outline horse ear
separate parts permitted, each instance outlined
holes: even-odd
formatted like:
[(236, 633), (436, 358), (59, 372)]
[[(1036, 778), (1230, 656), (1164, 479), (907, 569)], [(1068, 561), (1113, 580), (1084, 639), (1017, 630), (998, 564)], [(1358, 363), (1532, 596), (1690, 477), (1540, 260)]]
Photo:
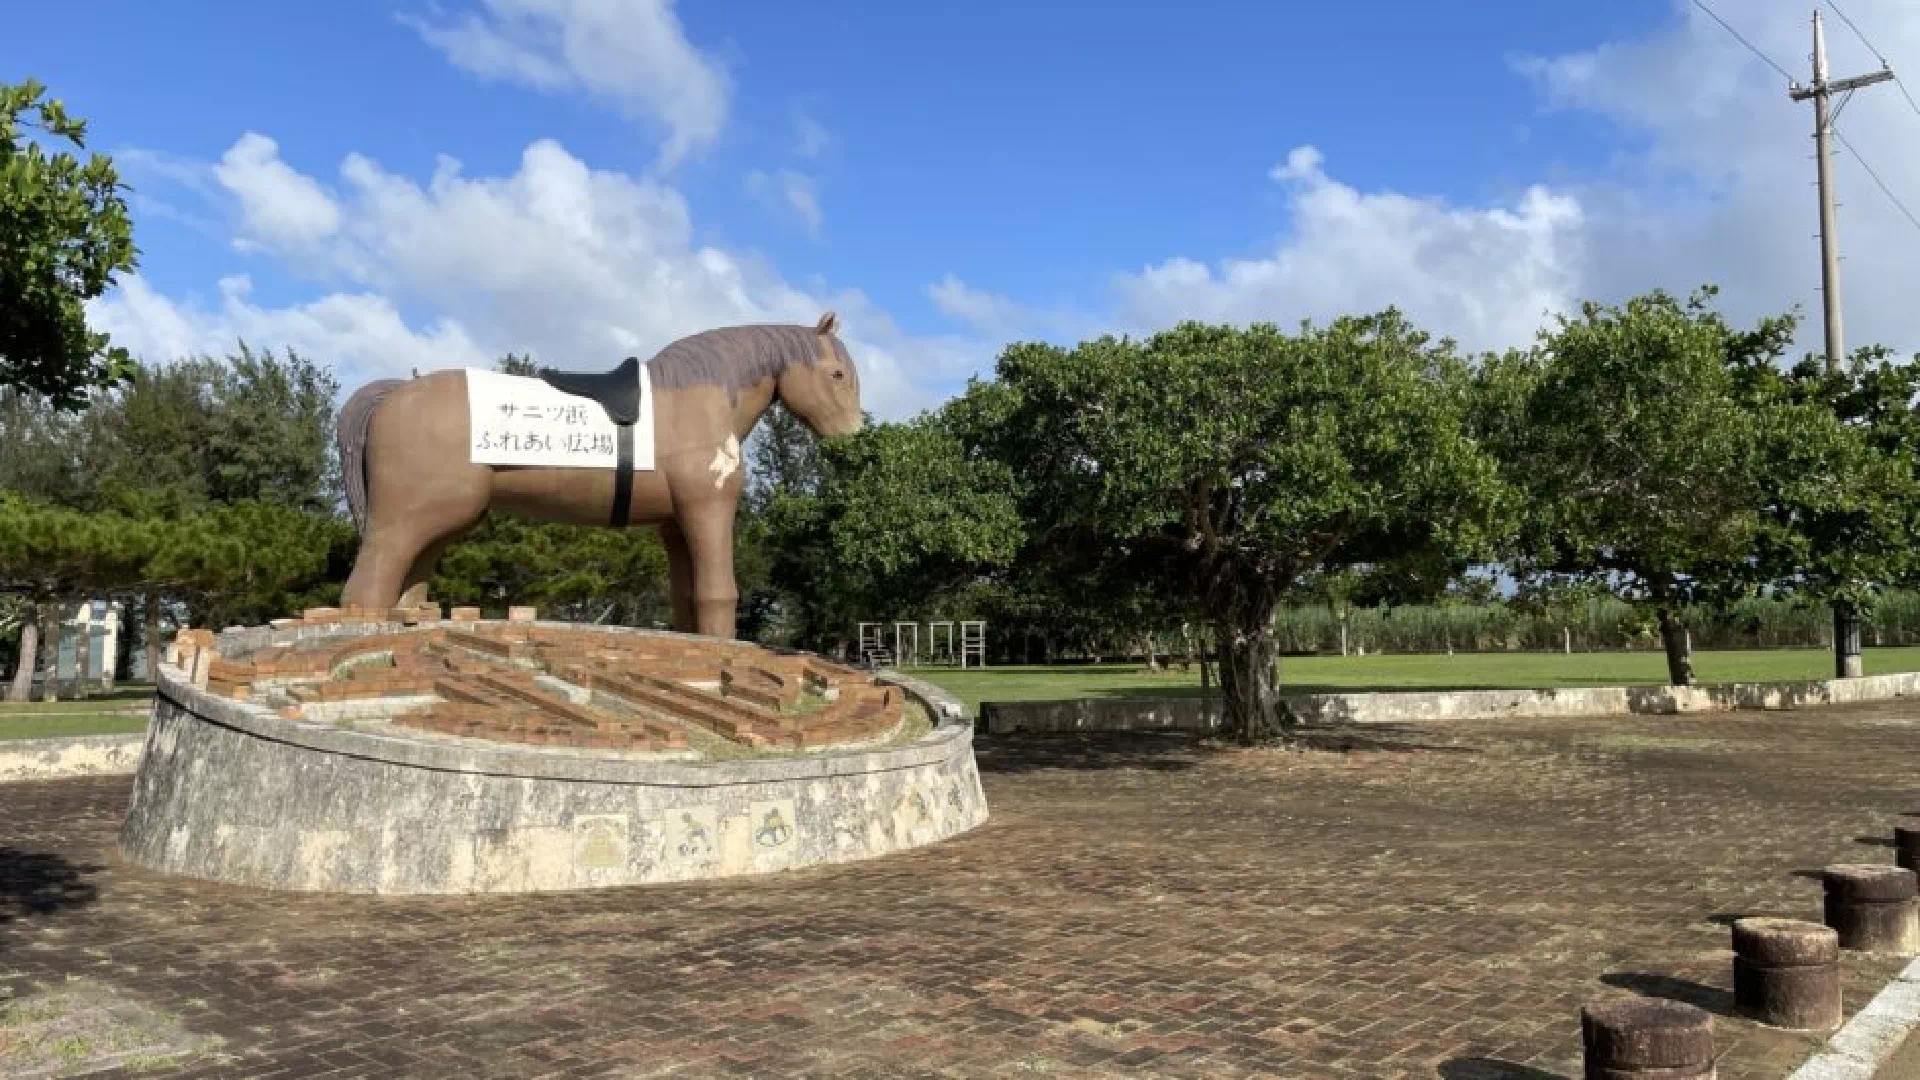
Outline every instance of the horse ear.
[(822, 315), (816, 326), (816, 333), (823, 335), (834, 332), (837, 326), (837, 317), (834, 312), (828, 311)]

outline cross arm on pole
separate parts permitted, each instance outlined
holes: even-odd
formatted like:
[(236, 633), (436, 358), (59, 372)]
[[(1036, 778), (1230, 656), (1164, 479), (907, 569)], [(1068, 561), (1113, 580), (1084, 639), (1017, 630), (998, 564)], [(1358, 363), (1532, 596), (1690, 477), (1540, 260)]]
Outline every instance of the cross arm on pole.
[(1831, 80), (1812, 86), (1793, 85), (1789, 89), (1789, 96), (1796, 101), (1803, 101), (1823, 93), (1833, 94), (1850, 91), (1893, 79), (1896, 74), (1888, 67), (1864, 75), (1835, 80)]

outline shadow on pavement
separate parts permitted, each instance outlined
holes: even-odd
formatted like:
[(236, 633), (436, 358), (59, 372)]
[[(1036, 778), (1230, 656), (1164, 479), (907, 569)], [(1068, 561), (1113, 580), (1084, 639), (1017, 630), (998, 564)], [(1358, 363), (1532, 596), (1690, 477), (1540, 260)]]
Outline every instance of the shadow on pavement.
[(1640, 972), (1616, 972), (1602, 975), (1600, 981), (1608, 985), (1632, 991), (1643, 996), (1681, 1002), (1695, 1006), (1717, 1015), (1730, 1016), (1736, 1015), (1733, 992), (1690, 980), (1671, 976)]
[(1447, 1060), (1438, 1066), (1437, 1075), (1446, 1080), (1567, 1080), (1562, 1074), (1546, 1071), (1529, 1066), (1494, 1058), (1478, 1057), (1460, 1057)]
[(1183, 732), (1103, 732), (1095, 733), (1027, 734), (995, 735), (975, 742), (975, 759), (982, 773), (1018, 773), (1045, 770), (1139, 769), (1171, 772), (1192, 768), (1209, 751), (1201, 746), (1201, 737)]
[[(1241, 748), (1217, 737), (1177, 731), (1122, 731), (1110, 732), (1015, 733), (976, 737), (975, 756), (981, 772), (1016, 773), (1047, 769), (1132, 769), (1175, 771), (1191, 768), (1212, 755), (1230, 753)], [(1296, 728), (1288, 743), (1275, 744), (1275, 748), (1325, 752), (1433, 752), (1471, 754), (1482, 752), (1476, 747), (1418, 741), (1421, 733), (1357, 725), (1319, 725)]]
[(0, 926), (26, 915), (42, 915), (93, 903), (99, 899), (99, 888), (86, 880), (87, 875), (99, 872), (101, 867), (75, 864), (56, 854), (32, 853), (0, 845)]

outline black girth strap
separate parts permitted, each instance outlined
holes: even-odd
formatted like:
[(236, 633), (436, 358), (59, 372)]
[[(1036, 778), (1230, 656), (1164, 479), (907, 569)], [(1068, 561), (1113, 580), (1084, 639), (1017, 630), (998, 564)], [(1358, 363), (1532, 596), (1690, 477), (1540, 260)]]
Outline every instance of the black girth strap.
[(633, 425), (620, 423), (617, 428), (617, 463), (610, 523), (614, 528), (623, 528), (628, 524), (634, 474)]
[(639, 381), (641, 366), (637, 358), (629, 357), (611, 371), (590, 373), (558, 371), (550, 368), (539, 368), (538, 376), (550, 385), (566, 393), (598, 402), (617, 427), (617, 461), (613, 501), (609, 523), (616, 528), (626, 526), (629, 521), (634, 469), (633, 426), (638, 419), (643, 400)]

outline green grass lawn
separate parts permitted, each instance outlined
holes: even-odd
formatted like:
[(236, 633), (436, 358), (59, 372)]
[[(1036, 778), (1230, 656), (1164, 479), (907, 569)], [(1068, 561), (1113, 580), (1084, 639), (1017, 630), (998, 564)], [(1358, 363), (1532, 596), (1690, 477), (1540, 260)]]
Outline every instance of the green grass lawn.
[(91, 712), (143, 706), (153, 698), (154, 690), (150, 683), (118, 684), (112, 692), (95, 691), (84, 700), (63, 700), (55, 702), (42, 702), (12, 703), (0, 701), (0, 718), (11, 712)]
[[(1657, 651), (1625, 653), (1508, 653), (1437, 655), (1318, 656), (1282, 659), (1282, 679), (1286, 693), (1639, 685), (1666, 683), (1665, 655)], [(1094, 697), (1196, 697), (1200, 692), (1198, 671), (1149, 673), (1139, 664), (1097, 665), (1021, 666), (962, 670), (940, 667), (913, 668), (912, 673), (958, 695), (976, 709), (981, 701), (1049, 700)], [(1702, 682), (1790, 681), (1826, 678), (1832, 675), (1832, 654), (1822, 650), (1696, 652), (1695, 669)], [(1920, 647), (1865, 649), (1866, 672), (1873, 675), (1920, 669)]]
[(136, 733), (144, 730), (149, 716), (145, 711), (131, 714), (93, 711), (35, 715), (0, 712), (0, 741), (103, 734)]
[(153, 693), (150, 684), (119, 685), (112, 693), (96, 693), (84, 700), (50, 702), (0, 703), (0, 741), (84, 735), (141, 732), (145, 727)]
[[(1666, 682), (1664, 654), (1647, 651), (1628, 653), (1508, 653), (1439, 655), (1423, 654), (1284, 658), (1281, 677), (1287, 693), (1640, 685)], [(1198, 670), (1149, 673), (1139, 664), (1016, 666), (964, 670), (928, 666), (909, 670), (977, 706), (983, 701), (1051, 700), (1090, 697), (1175, 697), (1200, 695)], [(129, 712), (151, 697), (151, 687), (124, 687), (111, 696), (75, 702), (0, 704), (0, 740), (141, 731), (145, 726), (146, 711)], [(1696, 671), (1703, 682), (1793, 681), (1831, 677), (1832, 654), (1819, 650), (1701, 652), (1695, 655)], [(1866, 649), (1867, 674), (1920, 670), (1920, 647)]]

